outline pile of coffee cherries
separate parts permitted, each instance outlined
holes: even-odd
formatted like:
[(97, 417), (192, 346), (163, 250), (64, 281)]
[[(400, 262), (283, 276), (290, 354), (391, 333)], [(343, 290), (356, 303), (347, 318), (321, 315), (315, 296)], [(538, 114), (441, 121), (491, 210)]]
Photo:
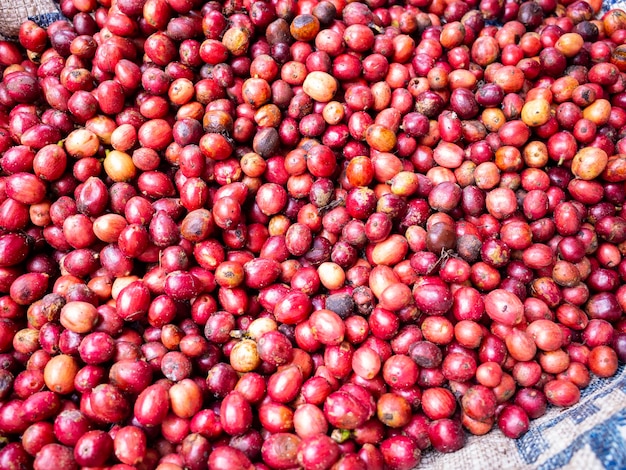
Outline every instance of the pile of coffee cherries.
[(519, 439), (548, 407), (574, 406), (593, 377), (613, 377), (626, 354), (626, 12), (615, 9), (600, 14), (601, 0), (368, 0), (359, 3), (340, 0), (60, 0), (65, 19), (43, 27), (29, 20), (22, 24), (17, 42), (0, 41), (0, 469), (221, 470), (406, 470), (418, 468), (423, 452), (453, 452), (463, 447), (468, 434), (483, 435), (498, 427), (506, 436)]

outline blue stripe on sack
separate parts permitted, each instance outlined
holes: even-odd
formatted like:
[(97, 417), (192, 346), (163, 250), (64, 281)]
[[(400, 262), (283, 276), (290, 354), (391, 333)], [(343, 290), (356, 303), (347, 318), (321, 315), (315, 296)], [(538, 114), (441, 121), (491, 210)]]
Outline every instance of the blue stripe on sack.
[(47, 27), (52, 23), (56, 21), (65, 19), (61, 12), (51, 12), (43, 14), (34, 16), (27, 17), (28, 19), (33, 21), (42, 27)]
[(602, 17), (601, 16), (608, 11), (612, 9), (619, 9), (626, 10), (626, 1), (622, 0), (605, 0), (602, 4), (601, 10), (598, 16)]
[(626, 448), (623, 434), (626, 430), (626, 410), (622, 410), (606, 421), (599, 424), (587, 432), (576, 438), (567, 448), (538, 467), (537, 470), (555, 470), (562, 467), (570, 462), (574, 454), (587, 446), (595, 455), (599, 462), (603, 465), (606, 470), (619, 470), (625, 468), (626, 464)]
[(626, 391), (626, 376), (620, 377), (624, 370), (624, 364), (621, 364), (618, 369), (615, 375), (619, 377), (617, 380), (595, 380), (587, 387), (581, 390), (581, 400), (594, 393), (595, 392), (599, 393), (594, 397), (594, 401), (611, 393), (616, 387)]
[[(543, 455), (549, 454), (550, 444), (544, 436), (547, 431), (567, 419), (578, 425), (602, 410), (597, 405), (605, 397), (618, 389), (626, 392), (626, 374), (623, 374), (625, 365), (620, 365), (616, 374), (618, 380), (595, 380), (587, 387), (581, 391), (581, 403), (573, 408), (563, 410), (559, 415), (547, 422), (531, 426), (530, 431), (516, 441), (517, 450), (524, 461), (529, 464), (533, 464)], [(547, 470), (560, 467), (570, 462), (573, 454), (587, 444), (591, 447), (599, 460), (608, 468), (610, 463), (614, 461), (618, 464), (610, 468), (621, 469), (626, 468), (626, 410), (622, 410), (583, 434), (575, 438), (567, 448), (547, 460), (540, 468)], [(612, 434), (612, 440), (605, 443), (594, 442), (599, 439), (598, 434), (604, 434), (605, 426)], [(584, 402), (586, 397), (588, 401)]]
[(596, 414), (601, 409), (593, 403), (595, 402), (589, 402), (577, 406), (574, 413), (572, 413), (570, 417), (574, 423), (578, 425), (583, 422), (588, 418)]
[(516, 442), (520, 454), (527, 463), (533, 463), (537, 461), (541, 455), (545, 453), (550, 448), (550, 444), (544, 437), (544, 432), (549, 429), (557, 425), (569, 417), (571, 410), (565, 411), (549, 421), (533, 427), (523, 436)]
[(544, 439), (540, 432), (539, 432), (534, 428), (516, 441), (516, 445), (518, 452), (524, 461), (529, 464), (535, 463), (539, 458), (542, 455), (548, 451), (550, 447), (549, 443)]

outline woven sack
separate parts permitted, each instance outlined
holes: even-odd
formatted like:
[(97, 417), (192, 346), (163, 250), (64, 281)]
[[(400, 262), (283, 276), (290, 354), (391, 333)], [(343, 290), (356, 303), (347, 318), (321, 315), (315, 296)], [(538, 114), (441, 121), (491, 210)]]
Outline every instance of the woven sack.
[(497, 428), (483, 436), (470, 436), (464, 448), (452, 454), (442, 454), (430, 451), (425, 452), (419, 469), (446, 470), (555, 470), (559, 469), (576, 470), (626, 469), (626, 368), (622, 365), (614, 377), (607, 379), (596, 378), (582, 391), (580, 402), (569, 409), (551, 407), (544, 416), (532, 421), (529, 432), (517, 440), (506, 438)]
[(0, 39), (10, 39), (15, 40), (18, 36), (20, 25), (25, 21), (31, 19), (44, 28), (53, 22), (63, 18), (57, 3), (52, 0), (0, 0)]

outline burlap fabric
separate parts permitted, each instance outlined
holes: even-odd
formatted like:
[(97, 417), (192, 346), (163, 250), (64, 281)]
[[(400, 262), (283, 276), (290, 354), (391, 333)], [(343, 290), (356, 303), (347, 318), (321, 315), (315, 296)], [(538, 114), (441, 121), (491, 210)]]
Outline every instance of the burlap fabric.
[(546, 470), (565, 469), (569, 470), (626, 469), (626, 369), (622, 364), (615, 377), (608, 379), (594, 379), (588, 387), (582, 391), (581, 400), (576, 406), (567, 409), (550, 408), (544, 416), (531, 422), (531, 427), (528, 433), (518, 440), (507, 439), (498, 429), (483, 436), (471, 436), (464, 448), (454, 454), (425, 453), (419, 468), (437, 470), (475, 469), (496, 470)]
[(0, 39), (16, 39), (18, 35), (19, 29), (21, 24), (28, 19), (33, 20), (41, 26), (46, 26), (59, 19), (63, 18), (57, 4), (52, 0), (0, 0)]
[(619, 9), (626, 10), (626, 1), (620, 0), (604, 0), (602, 4), (602, 8), (601, 11), (598, 16), (601, 17), (602, 15), (603, 14), (611, 9)]

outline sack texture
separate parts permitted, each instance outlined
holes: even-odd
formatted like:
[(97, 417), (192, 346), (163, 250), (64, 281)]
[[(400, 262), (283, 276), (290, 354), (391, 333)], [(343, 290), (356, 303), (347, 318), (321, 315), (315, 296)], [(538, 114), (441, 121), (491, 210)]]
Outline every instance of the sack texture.
[(52, 0), (0, 0), (0, 38), (5, 39), (16, 39), (18, 35), (20, 26), (23, 22), (29, 19), (44, 27), (55, 21), (63, 18), (57, 3)]
[(549, 470), (564, 469), (579, 470), (626, 469), (626, 368), (622, 365), (615, 376), (609, 379), (595, 378), (586, 389), (582, 390), (580, 403), (568, 409), (550, 407), (544, 416), (532, 421), (529, 432), (517, 440), (506, 438), (497, 428), (483, 436), (471, 436), (464, 448), (452, 454), (443, 454), (427, 451), (418, 469), (448, 470), (452, 469), (511, 470)]

